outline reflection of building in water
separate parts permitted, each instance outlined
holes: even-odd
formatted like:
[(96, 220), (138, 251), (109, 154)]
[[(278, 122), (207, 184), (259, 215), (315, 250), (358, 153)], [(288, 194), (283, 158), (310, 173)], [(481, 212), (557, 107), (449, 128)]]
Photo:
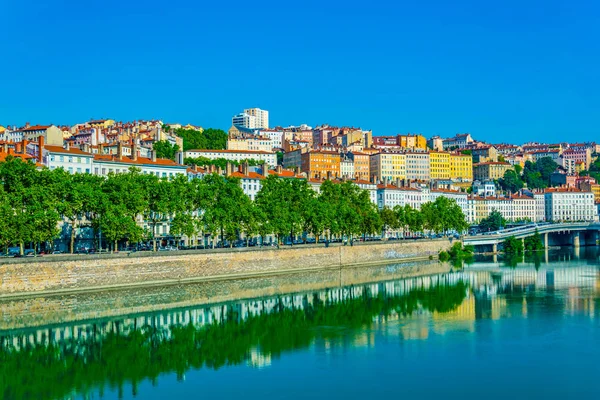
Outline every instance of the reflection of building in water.
[(267, 367), (271, 365), (271, 355), (262, 353), (260, 350), (255, 347), (250, 349), (249, 355), (249, 359), (246, 363), (250, 366), (258, 368), (262, 368)]
[(400, 327), (400, 334), (403, 339), (408, 340), (426, 340), (429, 336), (429, 329), (430, 315), (428, 314), (422, 313), (412, 317), (407, 322)]
[[(565, 312), (582, 311), (594, 316), (594, 293), (600, 285), (600, 276), (596, 267), (587, 266), (561, 268), (542, 268), (537, 271), (532, 268), (503, 269), (491, 272), (468, 268), (459, 272), (362, 285), (334, 288), (308, 293), (300, 293), (237, 301), (232, 303), (209, 305), (195, 308), (170, 310), (112, 320), (0, 333), (0, 344), (17, 349), (30, 345), (56, 343), (74, 343), (78, 341), (104, 337), (110, 333), (127, 334), (138, 329), (151, 329), (159, 338), (170, 339), (172, 326), (192, 325), (197, 328), (217, 323), (221, 323), (231, 318), (239, 322), (254, 316), (268, 314), (285, 309), (303, 310), (319, 301), (327, 305), (365, 297), (406, 295), (417, 289), (426, 290), (438, 286), (452, 286), (461, 281), (466, 283), (471, 289), (463, 303), (453, 310), (441, 313), (417, 309), (415, 318), (401, 328), (401, 335), (406, 338), (425, 338), (429, 335), (427, 320), (440, 321), (434, 328), (440, 330), (441, 321), (465, 322), (455, 326), (459, 329), (471, 329), (472, 320), (483, 318), (496, 319), (513, 312), (521, 314), (527, 313), (527, 303), (518, 309), (508, 309), (505, 298), (496, 294), (513, 291), (544, 290), (555, 290), (578, 287), (585, 295), (576, 299), (569, 297), (567, 303), (563, 305)], [(381, 315), (373, 321), (381, 329), (388, 322), (402, 317), (393, 312), (389, 315)], [(354, 342), (372, 346), (374, 338), (370, 337), (356, 337)]]

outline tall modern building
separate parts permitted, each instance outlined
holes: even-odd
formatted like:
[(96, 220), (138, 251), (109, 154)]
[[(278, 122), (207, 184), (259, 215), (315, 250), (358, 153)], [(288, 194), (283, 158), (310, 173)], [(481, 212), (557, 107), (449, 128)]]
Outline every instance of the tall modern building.
[(251, 108), (249, 109), (245, 109), (244, 112), (236, 115), (232, 119), (232, 124), (235, 126), (239, 126), (250, 129), (269, 129), (269, 115), (268, 111), (257, 108)]

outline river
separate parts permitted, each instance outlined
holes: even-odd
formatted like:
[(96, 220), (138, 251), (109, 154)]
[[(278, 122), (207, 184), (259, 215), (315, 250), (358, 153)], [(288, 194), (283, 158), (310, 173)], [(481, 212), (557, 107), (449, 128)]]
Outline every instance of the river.
[(0, 397), (6, 399), (124, 398), (159, 399), (175, 398), (318, 399), (403, 397), (438, 398), (600, 398), (597, 376), (600, 371), (600, 266), (597, 249), (555, 251), (525, 260), (502, 260), (482, 259), (458, 268), (432, 262), (397, 264), (315, 273), (146, 289), (0, 301)]

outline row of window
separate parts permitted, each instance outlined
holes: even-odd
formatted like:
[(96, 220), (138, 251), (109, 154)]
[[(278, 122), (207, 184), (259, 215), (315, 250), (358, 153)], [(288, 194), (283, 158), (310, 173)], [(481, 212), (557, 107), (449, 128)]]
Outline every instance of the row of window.
[(77, 157), (69, 156), (65, 158), (66, 157), (62, 155), (56, 157), (55, 155), (51, 155), (50, 158), (51, 161), (55, 161), (57, 157), (60, 163), (61, 162), (65, 162), (65, 159), (70, 163), (73, 163), (74, 161), (78, 163), (82, 163), (90, 164), (91, 157)]

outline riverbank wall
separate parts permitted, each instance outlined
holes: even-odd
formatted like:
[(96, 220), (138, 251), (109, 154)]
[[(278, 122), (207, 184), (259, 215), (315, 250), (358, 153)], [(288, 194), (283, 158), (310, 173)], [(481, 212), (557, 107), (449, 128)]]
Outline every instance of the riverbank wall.
[(0, 298), (97, 291), (113, 289), (172, 285), (208, 281), (304, 272), (313, 270), (338, 269), (345, 266), (370, 265), (436, 258), (440, 251), (449, 248), (452, 241), (441, 239), (437, 240), (395, 241), (346, 246), (327, 247), (321, 246), (299, 246), (294, 248), (241, 250), (235, 249), (229, 251), (177, 252), (144, 255), (140, 257), (123, 255), (117, 257), (87, 256), (62, 259), (41, 258), (12, 260), (8, 263), (0, 265)]
[(180, 310), (186, 308), (223, 304), (227, 302), (303, 293), (366, 284), (374, 282), (385, 282), (409, 279), (426, 279), (427, 276), (446, 273), (452, 268), (448, 263), (441, 263), (436, 260), (417, 261), (365, 266), (332, 268), (291, 274), (283, 274), (239, 279), (215, 280), (196, 283), (149, 287), (135, 287), (126, 289), (85, 292), (48, 296), (29, 296), (0, 300), (0, 336), (5, 332), (61, 324), (75, 324), (84, 321), (110, 319), (125, 316), (134, 316), (149, 313), (159, 313), (168, 310)]

